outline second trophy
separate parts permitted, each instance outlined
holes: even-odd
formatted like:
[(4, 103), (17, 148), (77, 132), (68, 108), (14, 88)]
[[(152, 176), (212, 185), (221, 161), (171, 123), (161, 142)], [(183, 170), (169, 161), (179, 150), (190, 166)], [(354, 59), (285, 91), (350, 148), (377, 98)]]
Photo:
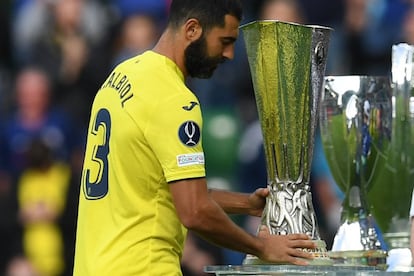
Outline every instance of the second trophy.
[[(337, 261), (350, 265), (369, 265), (384, 269), (397, 269), (393, 266), (411, 266), (410, 260), (403, 264), (405, 259), (411, 259), (409, 248), (410, 227), (409, 214), (414, 172), (414, 112), (413, 105), (414, 79), (414, 47), (406, 44), (393, 45), (392, 54), (392, 78), (385, 76), (326, 76), (322, 100), (320, 122), (321, 135), (325, 153), (330, 169), (336, 182), (345, 194), (342, 215), (342, 224), (336, 235), (330, 256)], [(389, 255), (394, 259), (398, 252), (397, 262), (389, 260)]]
[(346, 193), (343, 203), (342, 218), (343, 222), (336, 235), (332, 250), (332, 255), (335, 260), (348, 264), (369, 265), (381, 266), (386, 264), (386, 253), (384, 245), (379, 236), (379, 230), (371, 212), (367, 197), (367, 193), (372, 183), (373, 174), (381, 170), (383, 149), (388, 146), (391, 130), (392, 95), (389, 78), (385, 77), (355, 76), (332, 76), (326, 77), (320, 119), (321, 125), (321, 135), (327, 160), (337, 185)]

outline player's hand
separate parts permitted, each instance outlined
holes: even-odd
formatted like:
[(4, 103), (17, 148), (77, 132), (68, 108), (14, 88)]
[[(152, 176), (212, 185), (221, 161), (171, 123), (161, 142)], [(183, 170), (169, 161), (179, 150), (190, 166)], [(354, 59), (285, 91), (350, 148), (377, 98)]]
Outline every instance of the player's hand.
[(264, 245), (264, 249), (261, 256), (257, 256), (261, 259), (268, 262), (279, 263), (288, 263), (296, 265), (306, 265), (309, 263), (305, 260), (314, 258), (310, 253), (300, 250), (305, 248), (312, 249), (316, 248), (316, 244), (312, 241), (308, 235), (304, 234), (275, 235), (271, 235), (267, 227), (262, 225), (259, 230), (258, 237), (263, 241)]
[(266, 203), (266, 198), (269, 194), (269, 190), (266, 188), (258, 188), (251, 195), (250, 193), (249, 199), (250, 209), (249, 214), (253, 216), (261, 216)]

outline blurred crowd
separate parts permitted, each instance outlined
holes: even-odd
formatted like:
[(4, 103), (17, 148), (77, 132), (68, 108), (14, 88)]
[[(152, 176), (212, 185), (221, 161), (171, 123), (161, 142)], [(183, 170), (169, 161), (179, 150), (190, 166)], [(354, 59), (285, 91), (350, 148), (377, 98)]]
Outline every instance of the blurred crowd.
[[(33, 276), (71, 275), (80, 173), (89, 111), (94, 95), (112, 68), (122, 60), (152, 48), (164, 27), (168, 13), (169, 0), (2, 0), (0, 6), (0, 129), (0, 275)], [(414, 44), (414, 0), (242, 0), (245, 11), (243, 24), (258, 19), (274, 19), (305, 24), (323, 25), (334, 28), (331, 38), (326, 74), (351, 74), (390, 75), (392, 45), (401, 42)], [(266, 176), (260, 129), (257, 122), (257, 112), (243, 37), (236, 42), (235, 58), (218, 68), (211, 80), (188, 79), (188, 85), (198, 96), (203, 107), (204, 121), (204, 147), (206, 154), (209, 186), (247, 192), (266, 185)], [(336, 216), (332, 212), (339, 205), (341, 194), (331, 179), (321, 148), (317, 142), (311, 178), (313, 197), (322, 235), (329, 245), (336, 230)], [(183, 258), (183, 275), (203, 275), (204, 265), (225, 264), (239, 264), (243, 258), (240, 254), (220, 249), (205, 243), (190, 233)], [(254, 232), (257, 222), (241, 217), (234, 217), (235, 221)]]

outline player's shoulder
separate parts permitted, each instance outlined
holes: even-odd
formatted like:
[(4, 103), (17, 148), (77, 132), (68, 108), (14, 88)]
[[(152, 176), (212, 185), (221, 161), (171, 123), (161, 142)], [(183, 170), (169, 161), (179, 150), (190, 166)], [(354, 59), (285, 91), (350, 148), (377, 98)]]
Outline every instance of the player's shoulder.
[(149, 91), (148, 95), (152, 98), (159, 96), (159, 98), (167, 100), (177, 94), (182, 98), (183, 94), (188, 94), (193, 95), (185, 84), (184, 77), (182, 73), (176, 64), (165, 56), (150, 50), (149, 50), (141, 54), (128, 59), (120, 64), (113, 70), (112, 75), (115, 75), (114, 80), (119, 74), (119, 79), (127, 78), (132, 86), (141, 91)]
[(169, 75), (165, 72), (166, 70), (165, 61), (165, 57), (154, 52), (150, 50), (130, 58), (124, 61), (115, 67), (113, 71), (118, 72), (128, 77), (132, 81), (138, 81), (142, 83), (142, 79), (143, 80), (154, 85), (154, 80), (158, 80), (162, 82)]
[(117, 67), (119, 69), (121, 68), (127, 71), (129, 67), (134, 69), (141, 68), (152, 68), (159, 67), (159, 64), (163, 61), (164, 57), (164, 56), (157, 54), (151, 50), (147, 50), (147, 51), (132, 57), (120, 63)]

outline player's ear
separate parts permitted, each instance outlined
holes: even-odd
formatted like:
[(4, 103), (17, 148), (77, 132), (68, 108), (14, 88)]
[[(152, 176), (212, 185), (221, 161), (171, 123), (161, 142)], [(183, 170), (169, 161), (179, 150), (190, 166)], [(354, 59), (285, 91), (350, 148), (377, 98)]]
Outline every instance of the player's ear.
[(188, 41), (192, 42), (199, 39), (201, 37), (203, 29), (202, 28), (198, 20), (193, 18), (192, 18), (188, 20), (187, 21), (184, 26), (185, 30), (186, 37)]

